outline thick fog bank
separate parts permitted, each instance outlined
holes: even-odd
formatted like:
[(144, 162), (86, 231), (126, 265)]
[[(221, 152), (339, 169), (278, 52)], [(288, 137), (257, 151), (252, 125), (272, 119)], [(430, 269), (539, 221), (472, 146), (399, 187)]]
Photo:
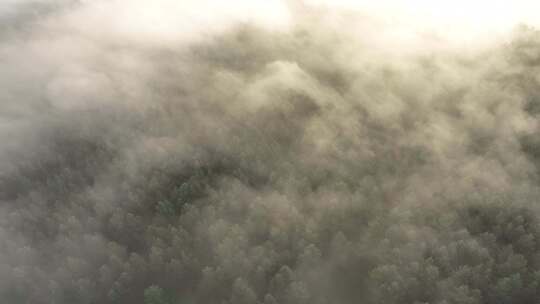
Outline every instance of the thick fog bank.
[(451, 43), (440, 36), (420, 35), (403, 42), (398, 30), (365, 14), (337, 9), (289, 4), (245, 3), (241, 10), (224, 6), (203, 19), (198, 12), (212, 7), (186, 1), (186, 5), (160, 0), (151, 5), (143, 1), (26, 1), (0, 6), (0, 303), (31, 303), (260, 304), (439, 303), (534, 303), (540, 296), (540, 131), (540, 31), (523, 25), (499, 40), (480, 45)]

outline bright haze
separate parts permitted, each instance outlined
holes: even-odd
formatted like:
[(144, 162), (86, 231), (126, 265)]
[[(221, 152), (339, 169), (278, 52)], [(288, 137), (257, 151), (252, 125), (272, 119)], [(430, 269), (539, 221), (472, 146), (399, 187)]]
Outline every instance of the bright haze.
[(521, 304), (537, 303), (540, 293), (540, 1), (467, 1), (237, 0), (0, 0), (0, 304)]

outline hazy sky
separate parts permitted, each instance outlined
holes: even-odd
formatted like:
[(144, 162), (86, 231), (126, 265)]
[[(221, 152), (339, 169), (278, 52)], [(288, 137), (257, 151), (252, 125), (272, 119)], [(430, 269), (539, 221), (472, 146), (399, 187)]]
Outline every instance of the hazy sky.
[(231, 1), (203, 0), (199, 1), (185, 0), (181, 1), (167, 0), (146, 1), (140, 0), (5, 0), (0, 3), (0, 14), (11, 14), (30, 5), (52, 5), (70, 2), (84, 3), (84, 14), (89, 17), (94, 14), (95, 21), (105, 22), (110, 27), (125, 34), (136, 33), (141, 36), (167, 40), (179, 34), (186, 35), (195, 30), (222, 30), (226, 24), (232, 21), (256, 22), (274, 28), (279, 28), (291, 23), (291, 8), (302, 3), (359, 12), (371, 18), (377, 19), (400, 31), (403, 40), (409, 39), (419, 33), (435, 33), (454, 41), (471, 43), (479, 40), (484, 41), (507, 32), (520, 23), (535, 25), (540, 23), (540, 2), (528, 0), (480, 0), (474, 1), (458, 0), (454, 1), (396, 0), (371, 1), (363, 0), (307, 0), (303, 1), (269, 0), (237, 0)]

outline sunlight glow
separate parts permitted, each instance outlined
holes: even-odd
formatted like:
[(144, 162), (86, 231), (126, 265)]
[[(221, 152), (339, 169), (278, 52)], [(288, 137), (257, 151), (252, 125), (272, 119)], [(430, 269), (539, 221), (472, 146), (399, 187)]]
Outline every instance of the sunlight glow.
[(486, 36), (503, 34), (511, 30), (520, 24), (526, 24), (534, 26), (540, 26), (540, 1), (528, 0), (464, 0), (442, 1), (418, 0), (383, 0), (379, 1), (363, 0), (306, 0), (306, 3), (331, 7), (336, 7), (354, 10), (369, 16), (374, 16), (396, 27), (404, 27), (418, 31), (435, 32), (451, 39), (466, 40), (472, 40)]
[[(310, 7), (329, 12), (338, 11), (359, 13), (352, 18), (361, 22), (363, 17), (377, 22), (381, 26), (374, 35), (388, 37), (397, 43), (414, 44), (419, 46), (424, 36), (461, 44), (473, 44), (494, 41), (514, 29), (517, 25), (524, 24), (540, 27), (540, 1), (526, 0), (464, 0), (442, 1), (416, 0), (235, 0), (227, 1), (209, 0), (79, 0), (85, 4), (78, 13), (70, 14), (71, 23), (85, 33), (90, 33), (100, 37), (106, 36), (127, 38), (144, 43), (174, 43), (199, 39), (210, 33), (220, 32), (239, 22), (250, 22), (272, 30), (287, 29), (299, 19), (295, 14), (304, 14)], [(336, 30), (355, 31), (360, 35), (367, 35), (365, 28), (359, 27), (336, 26)], [(302, 9), (302, 4), (308, 6), (307, 10)], [(12, 4), (6, 7), (14, 9)], [(295, 11), (299, 3), (301, 8)]]

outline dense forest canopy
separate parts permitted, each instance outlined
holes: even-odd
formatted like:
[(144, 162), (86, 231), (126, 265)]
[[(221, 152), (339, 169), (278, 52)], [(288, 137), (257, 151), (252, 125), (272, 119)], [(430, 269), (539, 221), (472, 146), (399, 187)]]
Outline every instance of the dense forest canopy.
[(120, 0), (101, 2), (103, 9), (83, 1), (48, 1), (26, 2), (0, 15), (0, 300), (7, 304), (186, 304), (339, 304), (366, 303), (499, 304), (536, 303), (540, 297), (540, 32), (533, 27), (519, 26), (501, 41), (480, 46), (450, 46), (441, 38), (427, 36), (421, 48), (398, 44), (385, 26), (346, 11), (292, 6), (293, 22), (278, 28), (255, 22), (229, 23), (212, 32), (157, 36), (110, 26)]

